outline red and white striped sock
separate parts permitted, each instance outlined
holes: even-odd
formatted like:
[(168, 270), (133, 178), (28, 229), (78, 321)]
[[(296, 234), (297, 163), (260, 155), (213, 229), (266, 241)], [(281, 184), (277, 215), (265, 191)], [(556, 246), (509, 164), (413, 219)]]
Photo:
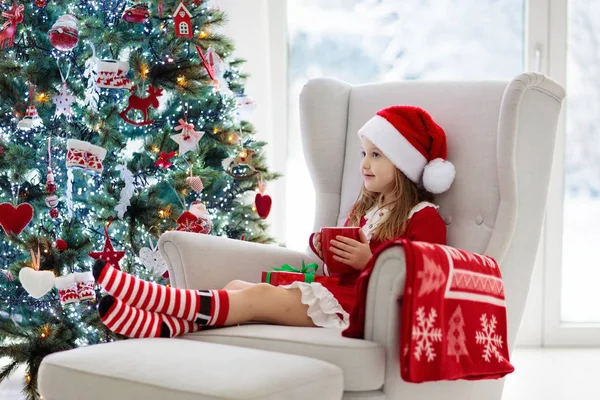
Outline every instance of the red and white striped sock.
[(226, 290), (196, 290), (171, 288), (142, 280), (118, 270), (102, 260), (97, 260), (93, 268), (93, 273), (97, 283), (103, 287), (106, 292), (119, 299), (128, 305), (135, 308), (167, 315), (204, 325), (223, 326), (229, 313), (229, 297)]
[(169, 337), (179, 336), (189, 332), (195, 332), (201, 330), (201, 325), (188, 321), (166, 315), (133, 308), (112, 296), (108, 295), (101, 299), (98, 306), (99, 315), (104, 324), (113, 332), (132, 338)]

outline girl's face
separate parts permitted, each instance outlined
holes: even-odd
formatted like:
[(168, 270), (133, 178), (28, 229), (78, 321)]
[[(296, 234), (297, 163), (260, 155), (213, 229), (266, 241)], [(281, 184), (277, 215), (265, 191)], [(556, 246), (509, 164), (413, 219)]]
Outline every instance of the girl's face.
[(362, 161), (360, 165), (361, 174), (362, 174), (365, 188), (372, 192), (381, 193), (394, 182), (396, 170), (396, 166), (371, 142), (363, 137), (361, 137), (361, 149)]

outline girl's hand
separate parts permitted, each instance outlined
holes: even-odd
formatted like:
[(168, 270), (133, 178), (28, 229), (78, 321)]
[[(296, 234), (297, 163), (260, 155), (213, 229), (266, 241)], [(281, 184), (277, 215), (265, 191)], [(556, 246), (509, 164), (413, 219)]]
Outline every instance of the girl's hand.
[(336, 236), (336, 240), (331, 240), (331, 250), (335, 255), (332, 257), (337, 261), (339, 261), (359, 271), (364, 269), (372, 255), (368, 241), (362, 230), (359, 230), (359, 241), (342, 236)]
[(313, 238), (313, 244), (317, 251), (318, 256), (322, 259), (323, 257), (321, 247), (321, 237), (320, 233), (316, 233)]

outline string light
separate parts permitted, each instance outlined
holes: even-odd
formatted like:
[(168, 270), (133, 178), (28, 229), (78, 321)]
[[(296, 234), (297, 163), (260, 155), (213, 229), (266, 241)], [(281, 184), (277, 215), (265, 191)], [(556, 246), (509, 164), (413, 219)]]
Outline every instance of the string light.
[(181, 75), (177, 77), (177, 84), (182, 87), (186, 85), (186, 79), (184, 75)]

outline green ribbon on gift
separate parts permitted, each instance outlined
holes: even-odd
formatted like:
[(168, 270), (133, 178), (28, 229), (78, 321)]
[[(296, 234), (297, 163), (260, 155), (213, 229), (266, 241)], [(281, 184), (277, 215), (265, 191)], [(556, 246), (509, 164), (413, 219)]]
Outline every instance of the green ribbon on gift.
[(304, 282), (310, 283), (314, 281), (315, 274), (319, 266), (315, 263), (311, 263), (307, 265), (305, 263), (302, 259), (302, 269), (295, 268), (288, 264), (284, 264), (279, 268), (273, 268), (273, 271), (267, 272), (266, 277), (266, 283), (270, 283), (271, 276), (271, 272), (275, 271), (276, 272), (283, 272), (300, 273), (305, 275), (305, 278)]

